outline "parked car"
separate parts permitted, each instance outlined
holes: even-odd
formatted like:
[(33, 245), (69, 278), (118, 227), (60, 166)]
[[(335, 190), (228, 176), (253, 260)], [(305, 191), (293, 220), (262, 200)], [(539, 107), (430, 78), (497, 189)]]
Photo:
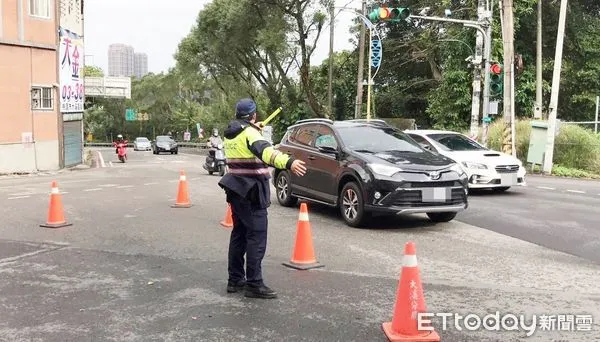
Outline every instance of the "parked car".
[(154, 154), (159, 154), (162, 152), (169, 152), (172, 154), (178, 154), (178, 145), (172, 137), (167, 135), (162, 136), (157, 136), (152, 143), (152, 149)]
[(151, 143), (149, 139), (145, 137), (137, 137), (134, 141), (134, 151), (147, 151), (152, 150), (152, 148)]
[(334, 121), (323, 119), (301, 120), (288, 128), (277, 149), (306, 162), (307, 173), (301, 178), (285, 170), (273, 170), (273, 180), (278, 201), (282, 206), (294, 206), (301, 199), (338, 207), (346, 224), (355, 227), (363, 226), (370, 215), (376, 212), (384, 214), (426, 213), (433, 222), (446, 222), (454, 219), (458, 212), (468, 208), (467, 177), (462, 167), (449, 158), (426, 150), (401, 131), (379, 120), (364, 121), (360, 120)]
[(469, 177), (469, 189), (490, 189), (500, 192), (508, 190), (511, 186), (526, 186), (526, 171), (519, 159), (507, 154), (489, 149), (466, 136), (456, 132), (437, 130), (407, 130), (406, 133), (425, 148), (455, 160), (463, 165)]

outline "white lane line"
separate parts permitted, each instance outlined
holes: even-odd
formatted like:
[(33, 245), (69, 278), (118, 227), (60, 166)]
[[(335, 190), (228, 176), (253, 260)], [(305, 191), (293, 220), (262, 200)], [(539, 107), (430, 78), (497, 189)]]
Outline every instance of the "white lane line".
[(556, 188), (541, 186), (536, 187), (539, 189), (552, 190), (556, 190)]
[(135, 186), (132, 185), (122, 185), (124, 186), (119, 186), (116, 188), (122, 189), (127, 188), (131, 188)]
[(169, 180), (169, 183), (179, 182), (178, 178), (177, 180)]
[(577, 193), (581, 194), (585, 194), (586, 193), (585, 191), (573, 190), (567, 190), (567, 192)]
[(160, 184), (157, 182), (151, 182), (149, 183), (144, 183), (145, 186), (154, 185)]
[(31, 196), (17, 196), (15, 197), (8, 197), (8, 200), (12, 200), (19, 199), (29, 198)]
[(110, 168), (111, 167), (113, 167), (113, 165), (112, 161), (109, 161)]
[(100, 162), (100, 166), (103, 168), (107, 167), (106, 166), (103, 156), (101, 152), (102, 151), (97, 151), (98, 153), (99, 158)]
[(103, 190), (100, 188), (93, 188), (91, 189), (87, 189), (83, 190), (86, 192), (97, 191)]
[(99, 187), (114, 187), (119, 185), (117, 184), (102, 184), (104, 185), (99, 185)]
[(194, 178), (189, 179), (193, 181), (197, 180), (201, 180), (203, 178), (201, 177), (198, 177)]
[(23, 192), (21, 193), (17, 193), (9, 194), (8, 196), (14, 197), (25, 196), (29, 196), (35, 194), (32, 192)]

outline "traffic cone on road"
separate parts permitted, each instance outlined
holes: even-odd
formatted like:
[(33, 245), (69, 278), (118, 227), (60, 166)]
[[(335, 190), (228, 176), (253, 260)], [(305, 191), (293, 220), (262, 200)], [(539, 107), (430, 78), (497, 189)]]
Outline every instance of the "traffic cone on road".
[(315, 256), (312, 238), (311, 227), (309, 220), (308, 212), (306, 203), (301, 203), (299, 216), (297, 224), (296, 240), (292, 256), (290, 261), (283, 263), (283, 265), (300, 270), (306, 270), (321, 267), (325, 266), (319, 263), (318, 263)]
[(220, 223), (223, 227), (230, 228), (234, 227), (233, 226), (232, 212), (230, 204), (229, 205), (228, 203), (225, 217)]
[(64, 211), (61, 196), (56, 181), (53, 181), (51, 185), (50, 201), (49, 206), (48, 215), (47, 219), (46, 224), (41, 224), (40, 227), (51, 228), (59, 228), (73, 225), (71, 223), (67, 223), (64, 215)]
[(188, 185), (185, 173), (182, 169), (180, 172), (180, 174), (177, 199), (175, 204), (170, 206), (173, 208), (188, 208), (192, 207), (189, 197)]
[(418, 321), (418, 313), (426, 313), (426, 308), (416, 254), (416, 248), (414, 242), (408, 242), (405, 246), (402, 270), (398, 286), (392, 321), (383, 323), (382, 326), (385, 334), (390, 341), (412, 341), (435, 342), (440, 341), (440, 337), (430, 325), (422, 324), (423, 329), (419, 330)]

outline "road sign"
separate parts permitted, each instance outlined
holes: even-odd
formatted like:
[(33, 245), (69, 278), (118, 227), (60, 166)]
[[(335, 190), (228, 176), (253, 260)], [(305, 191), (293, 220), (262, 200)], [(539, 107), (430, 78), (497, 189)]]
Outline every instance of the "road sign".
[(185, 132), (184, 135), (184, 141), (190, 141), (191, 139), (191, 133), (189, 132)]
[(127, 110), (126, 108), (125, 118), (126, 116), (126, 121), (135, 121), (137, 120), (137, 116), (134, 109), (128, 108)]
[(483, 120), (484, 123), (488, 123), (492, 122), (492, 118), (490, 117), (484, 117)]
[(149, 119), (149, 114), (144, 112), (140, 113), (138, 113), (137, 116), (137, 120), (144, 121), (148, 121)]

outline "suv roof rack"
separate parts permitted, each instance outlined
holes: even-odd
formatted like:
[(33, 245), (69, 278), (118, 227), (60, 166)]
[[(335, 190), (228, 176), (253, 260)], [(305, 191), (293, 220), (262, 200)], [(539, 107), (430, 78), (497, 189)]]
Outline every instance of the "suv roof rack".
[(344, 120), (348, 122), (366, 123), (378, 125), (388, 126), (392, 126), (389, 124), (381, 119), (353, 119), (349, 120)]
[(333, 121), (329, 119), (323, 118), (312, 118), (308, 119), (305, 119), (296, 121), (295, 124), (297, 124), (309, 122), (323, 122), (331, 124), (333, 124)]

